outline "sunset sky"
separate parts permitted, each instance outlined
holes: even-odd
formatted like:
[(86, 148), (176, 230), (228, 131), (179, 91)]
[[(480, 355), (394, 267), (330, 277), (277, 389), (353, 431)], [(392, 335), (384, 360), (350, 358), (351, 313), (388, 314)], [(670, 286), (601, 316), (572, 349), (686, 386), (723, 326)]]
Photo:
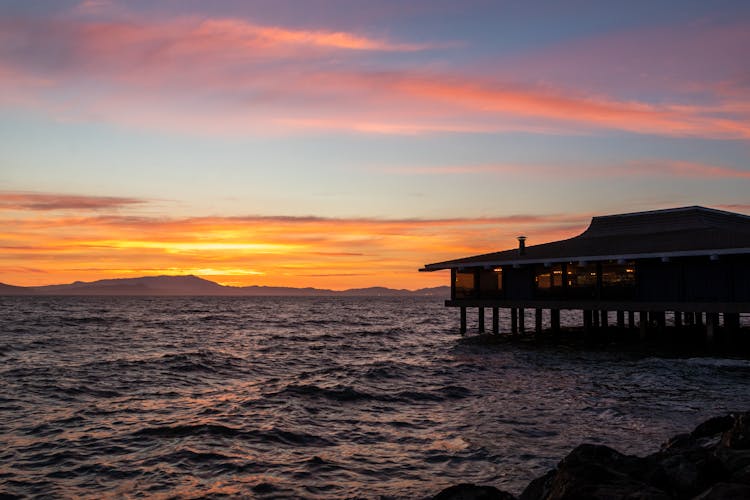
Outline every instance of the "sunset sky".
[(143, 0), (13, 0), (0, 2), (0, 283), (35, 285), (164, 274), (194, 274), (228, 285), (308, 286), (338, 289), (379, 285), (410, 289), (448, 284), (445, 273), (417, 273), (424, 263), (514, 247), (516, 235), (527, 234), (529, 245), (576, 235), (597, 215), (697, 204), (750, 214), (750, 1), (505, 1)]

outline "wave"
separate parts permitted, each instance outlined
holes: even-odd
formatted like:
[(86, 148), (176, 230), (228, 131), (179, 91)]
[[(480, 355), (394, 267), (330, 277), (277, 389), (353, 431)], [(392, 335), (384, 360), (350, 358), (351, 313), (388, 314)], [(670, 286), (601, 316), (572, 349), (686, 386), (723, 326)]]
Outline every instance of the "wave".
[(689, 358), (684, 361), (690, 365), (710, 367), (727, 368), (735, 368), (750, 369), (750, 360), (717, 358)]
[(369, 392), (346, 385), (338, 385), (330, 387), (323, 387), (312, 384), (290, 384), (281, 390), (266, 397), (282, 397), (323, 398), (342, 403), (351, 402), (373, 401), (384, 402), (439, 402), (451, 399), (459, 399), (468, 397), (473, 393), (468, 389), (461, 386), (447, 386), (428, 391), (419, 391), (407, 390), (390, 393), (379, 393)]
[(206, 436), (259, 441), (296, 446), (333, 446), (332, 442), (326, 438), (302, 432), (294, 432), (276, 428), (265, 430), (252, 429), (248, 430), (240, 429), (220, 424), (180, 424), (182, 425), (146, 427), (138, 430), (131, 434), (138, 437), (171, 438), (181, 438), (197, 436)]

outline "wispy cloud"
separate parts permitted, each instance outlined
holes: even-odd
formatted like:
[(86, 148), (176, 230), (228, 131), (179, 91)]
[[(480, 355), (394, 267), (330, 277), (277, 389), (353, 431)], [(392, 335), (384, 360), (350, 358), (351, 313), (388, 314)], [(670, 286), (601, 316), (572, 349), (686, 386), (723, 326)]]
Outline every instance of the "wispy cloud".
[(691, 178), (720, 180), (725, 179), (750, 179), (750, 170), (706, 163), (670, 160), (632, 160), (630, 161), (611, 164), (524, 164), (520, 163), (498, 164), (440, 165), (408, 166), (392, 166), (372, 168), (373, 171), (400, 175), (461, 176), (470, 175), (483, 176), (490, 175), (508, 178), (533, 175), (548, 178), (564, 178), (574, 174), (584, 176), (589, 179), (596, 178), (624, 178), (633, 177), (654, 178), (667, 176), (679, 179)]
[(69, 210), (110, 210), (145, 203), (145, 200), (135, 198), (61, 194), (18, 192), (0, 192), (0, 210), (21, 210), (44, 211)]
[(680, 178), (719, 179), (750, 179), (750, 170), (745, 170), (712, 164), (682, 161), (665, 161), (661, 162), (632, 162), (630, 170), (631, 173), (645, 176), (666, 175), (674, 176)]
[(1, 103), (48, 113), (63, 120), (90, 120), (179, 133), (230, 135), (284, 134), (311, 131), (346, 131), (369, 134), (420, 134), (442, 132), (495, 132), (511, 130), (554, 133), (597, 133), (604, 129), (676, 137), (701, 137), (727, 139), (750, 139), (750, 107), (744, 94), (719, 95), (710, 101), (620, 98), (567, 84), (512, 83), (501, 76), (474, 76), (456, 71), (392, 65), (377, 57), (363, 65), (361, 54), (400, 54), (437, 48), (441, 45), (389, 40), (360, 33), (263, 25), (236, 18), (197, 19), (183, 18), (151, 22), (133, 17), (126, 22), (104, 22), (81, 19), (50, 20), (8, 19), (0, 22), (0, 77)]

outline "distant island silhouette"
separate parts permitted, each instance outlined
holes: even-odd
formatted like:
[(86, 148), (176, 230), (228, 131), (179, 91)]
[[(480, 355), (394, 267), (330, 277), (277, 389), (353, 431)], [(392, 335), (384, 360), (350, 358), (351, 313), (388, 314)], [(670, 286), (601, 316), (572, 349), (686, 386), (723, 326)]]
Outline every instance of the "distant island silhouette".
[(407, 297), (418, 296), (447, 298), (450, 294), (450, 286), (442, 286), (415, 290), (395, 289), (383, 287), (356, 288), (340, 291), (308, 287), (304, 288), (261, 286), (234, 287), (221, 285), (212, 281), (192, 275), (182, 276), (161, 276), (114, 279), (106, 279), (90, 282), (77, 281), (73, 283), (66, 284), (26, 287), (0, 283), (0, 295), (53, 295), (124, 296), (334, 296), (366, 296)]

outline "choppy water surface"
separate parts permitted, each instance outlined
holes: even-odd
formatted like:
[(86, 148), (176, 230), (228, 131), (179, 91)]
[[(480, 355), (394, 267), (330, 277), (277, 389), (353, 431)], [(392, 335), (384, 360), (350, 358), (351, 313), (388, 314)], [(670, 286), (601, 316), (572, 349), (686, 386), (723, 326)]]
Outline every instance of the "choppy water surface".
[(125, 496), (172, 497), (233, 496), (332, 498), (351, 497), (426, 497), (457, 481), (492, 484), (516, 493), (582, 441), (609, 444), (626, 453), (649, 453), (672, 434), (688, 430), (703, 419), (727, 411), (750, 408), (750, 363), (741, 360), (671, 359), (564, 350), (457, 344), (457, 314), (436, 299), (232, 298), (25, 298), (0, 298), (0, 493), (28, 496), (80, 497)]

